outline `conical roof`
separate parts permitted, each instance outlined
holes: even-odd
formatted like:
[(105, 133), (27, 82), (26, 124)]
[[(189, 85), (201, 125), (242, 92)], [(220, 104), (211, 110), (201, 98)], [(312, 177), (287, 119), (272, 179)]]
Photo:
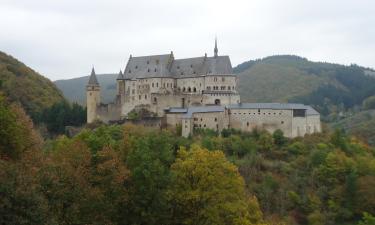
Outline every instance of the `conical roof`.
[(119, 74), (117, 78), (117, 80), (125, 79), (121, 70), (120, 70)]
[(92, 70), (89, 80), (88, 85), (94, 85), (99, 86), (99, 82), (98, 82), (95, 72), (95, 71), (93, 66)]

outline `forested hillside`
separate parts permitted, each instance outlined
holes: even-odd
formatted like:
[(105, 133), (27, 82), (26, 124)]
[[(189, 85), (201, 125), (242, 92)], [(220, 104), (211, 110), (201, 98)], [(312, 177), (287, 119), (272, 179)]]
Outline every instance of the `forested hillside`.
[(56, 87), (54, 83), (49, 80), (25, 65), (14, 58), (0, 51), (0, 97), (4, 98), (8, 101), (27, 114), (39, 128), (44, 137), (64, 133), (65, 127), (69, 125), (74, 126), (79, 126), (86, 122), (86, 110), (81, 106), (75, 103), (69, 103), (63, 96), (60, 90)]
[(220, 136), (212, 130), (197, 130), (196, 135), (190, 138), (182, 138), (176, 132), (128, 125), (98, 126), (91, 125), (92, 129), (86, 129), (73, 138), (61, 136), (44, 144), (35, 132), (25, 114), (4, 99), (0, 98), (0, 170), (0, 224), (134, 224), (194, 225), (199, 224), (237, 225), (256, 224), (282, 225), (329, 224), (370, 225), (375, 219), (375, 164), (375, 150), (355, 139), (340, 132), (325, 133), (289, 140), (279, 130), (272, 134), (260, 131), (244, 133), (225, 129)]
[(28, 114), (35, 120), (40, 119), (40, 116), (43, 111), (54, 104), (63, 100), (64, 99), (61, 91), (57, 88), (53, 82), (39, 74), (16, 59), (0, 51), (0, 89), (12, 102), (19, 102)]
[(239, 89), (242, 101), (267, 102), (271, 101), (282, 102), (296, 102), (308, 104), (314, 106), (323, 116), (327, 116), (354, 109), (356, 107), (360, 107), (365, 99), (371, 96), (375, 95), (375, 77), (368, 75), (372, 70), (354, 65), (350, 66), (346, 66), (335, 64), (308, 61), (307, 59), (296, 56), (273, 56), (262, 59), (243, 63), (234, 68), (239, 77)]

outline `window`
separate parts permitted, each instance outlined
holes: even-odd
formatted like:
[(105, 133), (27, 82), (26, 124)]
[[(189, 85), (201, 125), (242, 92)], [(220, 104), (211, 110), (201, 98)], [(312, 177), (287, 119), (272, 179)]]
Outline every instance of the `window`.
[(293, 117), (305, 117), (306, 112), (305, 111), (307, 110), (303, 109), (293, 109)]
[(158, 98), (154, 97), (154, 103), (157, 103), (157, 99)]
[(195, 87), (194, 86), (193, 92), (196, 92), (197, 91)]
[(215, 118), (214, 121), (217, 122), (217, 118)]
[(133, 89), (132, 92), (132, 94), (135, 94), (135, 89)]
[(139, 95), (139, 100), (141, 100), (141, 95)]
[(138, 66), (136, 64), (135, 69), (138, 69)]
[(158, 83), (156, 83), (156, 87), (158, 87)]
[(148, 72), (150, 72), (150, 69), (148, 69)]
[(158, 70), (155, 68), (154, 71), (155, 72)]
[(281, 121), (281, 124), (284, 124), (284, 121)]
[(154, 83), (152, 83), (152, 87), (154, 87)]
[(127, 71), (130, 73), (131, 73), (131, 70)]
[(188, 88), (188, 92), (191, 92), (191, 88), (189, 86)]
[(249, 122), (247, 122), (247, 126), (249, 126)]
[(222, 81), (224, 82), (225, 81), (225, 77), (222, 77)]
[(147, 61), (147, 64), (149, 64), (149, 61)]
[(191, 68), (193, 68), (193, 65), (190, 65)]
[(182, 73), (181, 71), (181, 75), (184, 75), (183, 71)]
[(180, 69), (179, 65), (178, 67), (177, 65), (177, 69)]
[(147, 99), (147, 95), (145, 95), (145, 99)]
[(232, 87), (228, 86), (228, 90), (231, 90), (231, 88)]

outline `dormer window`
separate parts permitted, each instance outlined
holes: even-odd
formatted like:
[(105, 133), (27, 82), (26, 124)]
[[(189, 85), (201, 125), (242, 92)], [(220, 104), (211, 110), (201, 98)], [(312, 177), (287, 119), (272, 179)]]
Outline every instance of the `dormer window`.
[(191, 63), (190, 67), (193, 68), (193, 65)]
[(148, 69), (148, 72), (150, 72), (150, 69)]
[(154, 71), (155, 72), (158, 70), (155, 68)]
[(138, 69), (138, 66), (136, 64), (135, 69)]
[(149, 64), (149, 61), (147, 61), (147, 64)]
[(177, 69), (180, 69), (180, 66), (177, 66)]
[(127, 71), (130, 73), (131, 73), (131, 70)]

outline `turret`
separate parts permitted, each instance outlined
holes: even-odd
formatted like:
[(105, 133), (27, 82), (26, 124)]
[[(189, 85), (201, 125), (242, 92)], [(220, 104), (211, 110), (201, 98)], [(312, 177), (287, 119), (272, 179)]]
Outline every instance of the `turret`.
[(214, 52), (214, 56), (215, 58), (218, 57), (218, 50), (217, 43), (217, 39), (215, 36), (215, 43)]
[(120, 70), (119, 74), (117, 78), (117, 96), (119, 96), (121, 100), (121, 102), (123, 102), (125, 93), (125, 78), (123, 72)]
[(95, 120), (98, 119), (97, 112), (97, 107), (100, 103), (100, 86), (96, 76), (94, 68), (92, 68), (91, 74), (88, 83), (86, 87), (87, 101), (87, 123), (91, 123)]

